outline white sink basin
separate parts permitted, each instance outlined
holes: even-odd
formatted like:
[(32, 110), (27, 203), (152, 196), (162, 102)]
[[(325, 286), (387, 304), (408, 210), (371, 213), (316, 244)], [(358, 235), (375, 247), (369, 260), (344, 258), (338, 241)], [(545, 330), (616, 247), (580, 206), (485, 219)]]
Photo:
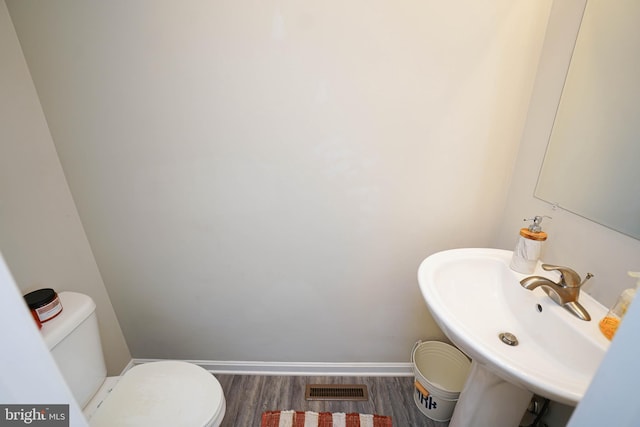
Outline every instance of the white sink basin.
[[(528, 276), (509, 269), (512, 252), (498, 249), (455, 249), (434, 254), (423, 261), (418, 272), (419, 287), (432, 315), (449, 339), (473, 360), (505, 381), (555, 401), (575, 406), (585, 393), (592, 378), (609, 345), (609, 341), (599, 332), (598, 323), (608, 310), (584, 292), (580, 293), (579, 301), (591, 315), (592, 321), (583, 321), (552, 301), (541, 288), (530, 291), (523, 288), (518, 281)], [(501, 332), (509, 332), (517, 336), (518, 346), (509, 346), (498, 338)], [(533, 275), (545, 276), (556, 281), (559, 275), (541, 269), (539, 264)]]

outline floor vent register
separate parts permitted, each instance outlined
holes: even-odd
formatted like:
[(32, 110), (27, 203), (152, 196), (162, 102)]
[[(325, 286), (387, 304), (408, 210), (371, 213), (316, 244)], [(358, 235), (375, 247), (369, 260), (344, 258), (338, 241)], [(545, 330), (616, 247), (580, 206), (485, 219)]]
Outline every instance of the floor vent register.
[(309, 384), (306, 386), (305, 397), (306, 400), (335, 400), (354, 401), (368, 401), (368, 393), (367, 386), (362, 384)]

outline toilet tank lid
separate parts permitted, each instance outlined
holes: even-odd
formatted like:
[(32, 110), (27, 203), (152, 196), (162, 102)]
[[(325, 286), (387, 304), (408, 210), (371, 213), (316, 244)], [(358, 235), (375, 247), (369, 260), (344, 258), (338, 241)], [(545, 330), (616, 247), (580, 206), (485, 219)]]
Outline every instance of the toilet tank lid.
[(93, 300), (88, 296), (80, 293), (72, 292), (60, 292), (58, 295), (63, 308), (59, 315), (43, 324), (41, 332), (47, 346), (51, 350), (67, 336), (95, 311), (96, 306)]

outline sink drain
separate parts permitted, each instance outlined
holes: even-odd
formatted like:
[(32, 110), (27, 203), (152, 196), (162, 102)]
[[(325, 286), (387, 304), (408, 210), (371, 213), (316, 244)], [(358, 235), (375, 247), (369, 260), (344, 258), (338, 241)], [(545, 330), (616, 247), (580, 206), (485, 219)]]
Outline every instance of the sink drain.
[(513, 334), (508, 332), (504, 332), (499, 334), (499, 337), (502, 342), (510, 346), (514, 346), (518, 345), (518, 341), (516, 336)]

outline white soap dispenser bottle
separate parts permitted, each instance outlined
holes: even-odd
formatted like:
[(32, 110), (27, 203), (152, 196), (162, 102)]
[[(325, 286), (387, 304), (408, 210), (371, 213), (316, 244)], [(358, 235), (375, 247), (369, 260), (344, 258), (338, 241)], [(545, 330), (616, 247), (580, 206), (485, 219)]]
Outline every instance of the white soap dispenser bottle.
[(544, 216), (536, 216), (532, 219), (524, 219), (524, 221), (533, 221), (529, 227), (521, 229), (519, 238), (512, 256), (510, 267), (515, 271), (525, 274), (530, 274), (534, 272), (537, 263), (540, 258), (543, 244), (546, 240), (548, 236), (546, 232), (542, 231), (541, 224)]

